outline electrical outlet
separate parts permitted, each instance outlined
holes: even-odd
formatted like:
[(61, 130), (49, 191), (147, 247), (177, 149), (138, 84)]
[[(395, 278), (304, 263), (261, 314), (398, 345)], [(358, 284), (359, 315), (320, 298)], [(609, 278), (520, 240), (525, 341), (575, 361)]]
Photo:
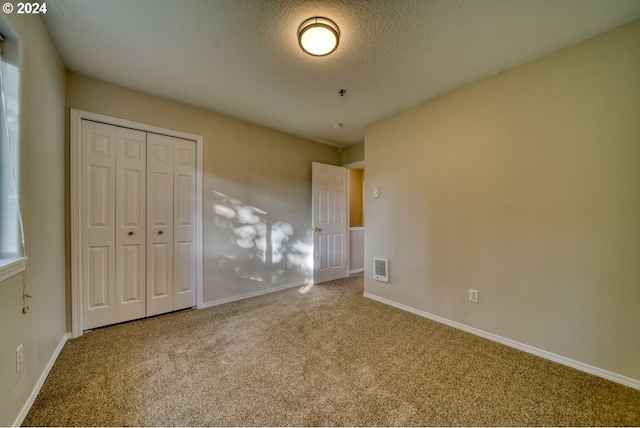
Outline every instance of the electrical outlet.
[(479, 301), (479, 290), (469, 289), (469, 301), (471, 302), (478, 303)]
[(23, 364), (23, 345), (21, 344), (16, 350), (16, 372), (17, 372), (22, 368)]
[(286, 269), (289, 270), (291, 270), (293, 267), (293, 263), (289, 261), (287, 261), (286, 265)]

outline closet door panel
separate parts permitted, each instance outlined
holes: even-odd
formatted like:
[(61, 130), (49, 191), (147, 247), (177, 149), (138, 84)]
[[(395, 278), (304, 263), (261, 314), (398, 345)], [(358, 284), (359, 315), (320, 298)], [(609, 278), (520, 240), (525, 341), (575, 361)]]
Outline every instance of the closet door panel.
[(195, 170), (196, 150), (194, 141), (174, 138), (174, 264), (174, 309), (181, 309), (195, 306), (196, 302), (195, 271), (196, 267), (195, 230), (196, 215), (195, 210)]
[(82, 144), (81, 148), (82, 168), (82, 222), (83, 226), (82, 245), (82, 268), (83, 314), (84, 328), (89, 329), (116, 322), (116, 287), (115, 264), (115, 127), (89, 121), (82, 121)]
[(117, 127), (116, 135), (116, 281), (117, 322), (121, 322), (144, 317), (146, 313), (146, 163), (146, 132)]
[(111, 270), (112, 260), (110, 246), (104, 246), (92, 245), (87, 248), (86, 270), (88, 281), (87, 294), (86, 296), (88, 301), (87, 308), (92, 316), (101, 309), (109, 310), (112, 306), (111, 292), (113, 277)]
[(174, 274), (173, 253), (173, 243), (174, 239), (173, 226), (173, 173), (174, 153), (172, 137), (148, 133), (147, 138), (147, 316), (173, 311), (173, 278)]

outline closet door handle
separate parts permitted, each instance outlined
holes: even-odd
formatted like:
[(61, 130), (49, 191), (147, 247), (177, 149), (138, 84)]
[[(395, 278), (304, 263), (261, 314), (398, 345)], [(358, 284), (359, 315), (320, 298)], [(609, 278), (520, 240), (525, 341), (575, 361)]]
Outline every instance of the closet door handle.
[(158, 235), (162, 235), (163, 233), (163, 232), (161, 229), (159, 232), (158, 230)]
[(133, 231), (129, 231), (128, 234), (130, 236), (134, 235), (134, 232)]

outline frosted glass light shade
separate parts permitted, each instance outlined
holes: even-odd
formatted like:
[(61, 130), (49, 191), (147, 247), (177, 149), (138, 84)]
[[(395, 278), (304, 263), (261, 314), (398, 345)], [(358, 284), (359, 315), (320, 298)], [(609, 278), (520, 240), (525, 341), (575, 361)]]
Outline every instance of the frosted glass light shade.
[(315, 56), (324, 56), (329, 54), (336, 50), (339, 43), (340, 32), (336, 24), (332, 21), (326, 18), (320, 17), (314, 17), (303, 22), (298, 29), (298, 40), (301, 47), (306, 53)]

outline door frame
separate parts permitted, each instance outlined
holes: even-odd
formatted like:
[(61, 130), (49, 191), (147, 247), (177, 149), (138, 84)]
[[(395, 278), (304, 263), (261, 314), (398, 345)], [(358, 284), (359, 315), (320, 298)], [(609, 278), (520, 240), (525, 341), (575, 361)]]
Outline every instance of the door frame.
[(69, 126), (70, 134), (70, 219), (71, 251), (71, 264), (70, 268), (71, 282), (71, 315), (72, 337), (80, 337), (83, 333), (83, 309), (82, 264), (82, 179), (81, 175), (82, 167), (81, 147), (82, 143), (82, 120), (89, 120), (115, 126), (127, 128), (195, 141), (196, 145), (196, 228), (195, 232), (196, 246), (196, 308), (203, 308), (203, 174), (202, 170), (203, 160), (203, 140), (202, 136), (113, 117), (71, 108)]
[[(366, 164), (365, 160), (362, 160), (343, 165), (342, 166), (347, 169), (347, 219), (350, 223), (351, 200), (350, 196), (350, 192), (351, 180), (349, 170), (354, 169), (361, 169), (366, 170)], [(353, 272), (351, 270), (351, 228), (349, 225), (347, 228), (347, 232), (348, 270), (348, 274), (351, 275), (355, 273), (364, 272), (364, 269)], [(366, 195), (363, 188), (363, 201)], [(361, 228), (365, 230), (366, 224), (366, 219), (365, 221), (365, 227)], [(366, 256), (365, 259), (366, 262)]]

